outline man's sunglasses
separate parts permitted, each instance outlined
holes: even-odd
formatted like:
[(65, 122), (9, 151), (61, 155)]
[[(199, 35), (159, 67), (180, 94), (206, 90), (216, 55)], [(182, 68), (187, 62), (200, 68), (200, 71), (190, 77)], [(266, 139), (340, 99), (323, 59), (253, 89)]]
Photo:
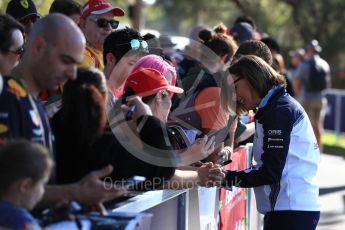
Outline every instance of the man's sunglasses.
[(21, 24), (26, 25), (30, 23), (28, 22), (35, 23), (39, 18), (40, 20), (40, 17), (36, 15), (32, 15), (25, 17), (19, 20)]
[(24, 52), (24, 47), (23, 46), (18, 49), (16, 50), (9, 50), (7, 51), (21, 56)]
[(137, 50), (141, 47), (143, 50), (148, 51), (148, 43), (145, 41), (136, 39), (132, 39), (129, 43), (116, 44), (118, 45), (116, 46), (127, 45), (129, 44), (133, 50)]
[(113, 19), (109, 20), (102, 18), (90, 18), (90, 20), (96, 23), (98, 27), (103, 28), (107, 27), (109, 23), (109, 25), (110, 25), (112, 29), (114, 29), (118, 28), (119, 24), (119, 21)]

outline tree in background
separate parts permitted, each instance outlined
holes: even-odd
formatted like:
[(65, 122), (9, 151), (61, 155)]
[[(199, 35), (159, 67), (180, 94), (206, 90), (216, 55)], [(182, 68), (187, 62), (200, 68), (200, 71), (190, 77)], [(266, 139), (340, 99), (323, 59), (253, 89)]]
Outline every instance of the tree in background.
[(345, 29), (344, 25), (345, 17), (345, 1), (341, 0), (320, 0), (316, 1), (312, 0), (305, 0), (301, 1), (297, 0), (280, 0), (288, 4), (292, 9), (292, 17), (295, 27), (304, 43), (306, 43), (313, 38), (318, 39), (323, 49), (323, 56), (331, 63), (333, 67), (344, 69), (345, 57), (344, 49), (345, 45)]
[[(286, 57), (287, 51), (291, 49), (302, 47), (312, 39), (318, 39), (323, 49), (323, 57), (331, 64), (333, 79), (333, 86), (337, 87), (338, 72), (345, 69), (345, 54), (342, 50), (345, 45), (345, 27), (342, 25), (345, 20), (345, 1), (341, 0), (266, 0), (219, 0), (215, 1), (203, 0), (184, 1), (182, 0), (157, 0), (155, 7), (159, 8), (163, 11), (158, 18), (160, 25), (159, 31), (167, 33), (186, 35), (189, 28), (198, 23), (202, 23), (211, 26), (216, 25), (219, 21), (223, 21), (229, 28), (237, 16), (242, 15), (248, 15), (255, 19), (259, 32), (264, 32), (277, 39), (281, 46)], [(151, 24), (150, 20), (147, 24)]]
[[(156, 0), (155, 4), (150, 6), (143, 4), (140, 11), (142, 25), (147, 28), (154, 29), (166, 34), (170, 34), (186, 36), (190, 28), (197, 23), (202, 23), (211, 26), (218, 24), (221, 21), (230, 28), (236, 17), (243, 15), (248, 15), (255, 19), (259, 32), (264, 32), (275, 38), (280, 44), (285, 55), (289, 49), (302, 47), (312, 39), (318, 39), (323, 49), (323, 56), (331, 65), (333, 78), (336, 80), (337, 72), (344, 72), (345, 66), (345, 52), (342, 51), (345, 46), (345, 27), (343, 23), (345, 20), (345, 0), (339, 0), (240, 0), (195, 0), (191, 1), (179, 0)], [(127, 11), (127, 17), (123, 18), (123, 23), (130, 24), (129, 11), (129, 5), (143, 0), (112, 0), (111, 3), (121, 7)], [(49, 8), (53, 0), (34, 0), (39, 12), (43, 15), (47, 14)], [(0, 11), (4, 12), (9, 0), (0, 1)], [(81, 3), (85, 3), (87, 0), (76, 0)]]

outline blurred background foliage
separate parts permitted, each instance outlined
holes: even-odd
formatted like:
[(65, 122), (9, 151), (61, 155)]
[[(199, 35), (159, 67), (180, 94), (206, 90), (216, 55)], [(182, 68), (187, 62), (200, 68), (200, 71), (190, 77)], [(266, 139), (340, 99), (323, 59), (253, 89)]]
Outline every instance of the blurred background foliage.
[[(181, 0), (128, 0), (124, 1), (114, 0), (110, 2), (114, 5), (122, 7), (127, 13), (126, 17), (120, 19), (121, 24), (132, 25), (136, 28), (156, 30), (163, 34), (187, 36), (190, 29), (194, 25), (200, 23), (212, 27), (222, 21), (226, 26), (231, 27), (237, 16), (244, 15), (251, 16), (256, 22), (258, 32), (267, 34), (276, 39), (282, 48), (282, 51), (287, 63), (289, 62), (287, 52), (292, 49), (303, 47), (306, 43), (312, 39), (318, 39), (323, 49), (321, 55), (330, 63), (332, 70), (333, 86), (337, 88), (345, 88), (345, 54), (344, 50), (345, 46), (345, 28), (344, 24), (345, 20), (345, 0), (281, 0), (195, 0), (191, 1)], [(53, 0), (33, 0), (35, 3), (41, 15), (46, 15)], [(6, 7), (9, 0), (0, 0), (0, 11), (5, 12)], [(78, 0), (81, 3), (87, 2)]]

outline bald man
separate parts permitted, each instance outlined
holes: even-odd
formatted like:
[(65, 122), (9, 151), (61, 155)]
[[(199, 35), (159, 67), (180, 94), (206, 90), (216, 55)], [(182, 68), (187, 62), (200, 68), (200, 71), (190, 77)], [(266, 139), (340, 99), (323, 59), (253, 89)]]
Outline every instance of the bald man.
[(14, 71), (14, 75), (21, 78), (26, 82), (29, 92), (36, 98), (41, 90), (48, 90), (55, 89), (69, 79), (75, 80), (77, 65), (82, 61), (85, 44), (85, 39), (82, 33), (75, 23), (68, 18), (60, 14), (52, 14), (37, 22), (33, 28), (29, 37), (25, 48), (25, 52), (20, 63)]
[[(37, 98), (40, 91), (54, 89), (69, 79), (75, 80), (77, 66), (82, 60), (86, 42), (82, 32), (72, 20), (61, 14), (50, 14), (37, 22), (33, 27), (29, 36), (25, 52), (20, 63), (12, 72), (12, 77), (4, 77), (4, 92), (0, 96), (0, 143), (5, 143), (11, 139), (25, 138), (44, 145), (53, 153), (53, 137), (45, 111), (43, 106)], [(46, 187), (47, 190), (42, 201), (49, 203), (59, 202), (63, 200), (77, 200), (86, 204), (93, 204), (114, 198), (122, 194), (124, 190), (107, 190), (99, 178), (107, 175), (112, 171), (112, 167), (107, 167), (99, 171), (93, 172), (86, 176), (79, 182), (72, 185), (55, 186), (51, 185)], [(52, 176), (51, 181), (55, 180)]]

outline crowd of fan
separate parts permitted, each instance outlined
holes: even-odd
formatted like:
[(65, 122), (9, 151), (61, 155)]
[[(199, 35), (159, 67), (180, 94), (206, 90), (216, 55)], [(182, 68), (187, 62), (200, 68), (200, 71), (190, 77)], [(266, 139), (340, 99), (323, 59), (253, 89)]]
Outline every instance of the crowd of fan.
[[(308, 92), (306, 59), (316, 59), (329, 75), (329, 65), (317, 55), (322, 50), (315, 39), (305, 48), (291, 52), (291, 64), (286, 70), (279, 45), (274, 39), (257, 33), (254, 21), (248, 17), (239, 17), (230, 29), (221, 23), (213, 28), (197, 25), (190, 33), (190, 42), (183, 52), (174, 49), (176, 44), (168, 36), (142, 35), (134, 29), (127, 27), (120, 29), (118, 19), (125, 15), (124, 10), (103, 0), (90, 0), (81, 6), (72, 0), (54, 0), (47, 16), (42, 17), (31, 0), (10, 0), (5, 14), (0, 12), (0, 145), (0, 226), (19, 229), (29, 226), (34, 228), (39, 226), (27, 210), (40, 210), (48, 206), (75, 200), (86, 206), (102, 209), (102, 202), (110, 201), (127, 193), (125, 186), (108, 184), (104, 177), (120, 182), (137, 175), (146, 177), (136, 188), (141, 190), (174, 189), (194, 188), (198, 186), (231, 186), (235, 177), (239, 177), (243, 183), (240, 187), (254, 187), (275, 183), (282, 178), (283, 166), (266, 166), (273, 162), (262, 160), (266, 168), (256, 170), (262, 177), (255, 178), (255, 170), (244, 176), (236, 171), (225, 171), (222, 167), (231, 162), (231, 154), (235, 146), (255, 140), (255, 135), (254, 114), (260, 114), (265, 101), (281, 87), (294, 97), (302, 101), (320, 145), (320, 125), (325, 104), (322, 92)], [(250, 81), (250, 76), (255, 73), (270, 77)], [(242, 79), (246, 79), (252, 86), (245, 90)], [(284, 166), (289, 149), (281, 155)], [(306, 211), (319, 211), (312, 204)], [(267, 150), (267, 156), (280, 161)]]

